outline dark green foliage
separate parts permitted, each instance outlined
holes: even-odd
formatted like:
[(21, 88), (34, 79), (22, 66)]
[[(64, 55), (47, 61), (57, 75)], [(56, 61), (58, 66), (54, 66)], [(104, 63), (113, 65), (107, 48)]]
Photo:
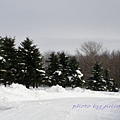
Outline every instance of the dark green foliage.
[(18, 51), (18, 67), (17, 82), (23, 84), (28, 88), (31, 86), (36, 87), (37, 87), (42, 84), (42, 81), (45, 77), (45, 72), (42, 67), (42, 57), (38, 49), (34, 44), (33, 46), (33, 41), (28, 38), (21, 43), (21, 46), (19, 46)]
[(95, 86), (95, 90), (102, 91), (106, 91), (107, 90), (106, 85), (106, 80), (104, 80), (102, 70), (103, 72), (102, 64), (100, 63), (96, 63), (93, 68), (93, 69), (92, 73), (94, 77), (92, 78), (95, 80), (96, 80)]
[(62, 52), (60, 53), (59, 51), (58, 55), (59, 61), (59, 66), (60, 66), (59, 70), (61, 73), (61, 78), (60, 85), (64, 87), (70, 86), (68, 85), (70, 84), (69, 80), (68, 75), (69, 77), (69, 63), (68, 65), (69, 61), (69, 57), (64, 53), (66, 52)]
[(53, 52), (50, 54), (49, 61), (48, 59), (49, 65), (47, 71), (49, 78), (49, 82), (50, 80), (49, 84), (52, 85), (57, 85), (57, 84), (62, 86), (64, 87), (69, 86), (69, 81), (68, 77), (69, 73), (68, 70), (69, 68), (68, 63), (68, 59), (69, 59), (64, 52), (60, 52), (62, 53), (58, 52), (57, 54)]
[(105, 69), (104, 74), (104, 79), (106, 80), (107, 86), (107, 90), (111, 92), (118, 92), (118, 89), (116, 85), (114, 80), (110, 78), (110, 70), (109, 69)]
[(49, 65), (47, 71), (49, 77), (50, 85), (57, 85), (57, 84), (62, 86), (65, 87), (82, 87), (84, 82), (84, 80), (82, 78), (83, 74), (80, 72), (79, 65), (75, 57), (70, 57), (65, 54), (65, 52), (58, 52), (57, 54), (53, 52), (53, 53), (50, 54), (50, 56), (49, 61), (48, 59)]
[(5, 61), (0, 55), (0, 84), (4, 83), (5, 82), (4, 77), (6, 71), (5, 68)]
[(101, 91), (107, 90), (106, 89), (106, 82), (103, 78), (102, 71), (103, 70), (102, 67), (101, 63), (97, 63), (93, 66), (92, 75), (88, 80), (88, 88), (92, 90)]
[(77, 61), (76, 56), (75, 58), (74, 56), (70, 58), (69, 63), (69, 72), (70, 86), (73, 87), (84, 87), (85, 81), (83, 79), (83, 73), (82, 75), (81, 71), (79, 67), (79, 63)]
[(49, 55), (51, 56), (49, 57), (47, 62), (49, 62), (49, 65), (47, 69), (47, 73), (50, 75), (54, 75), (52, 74), (59, 69), (59, 64), (58, 55), (54, 53), (56, 52), (53, 52)]
[(104, 73), (103, 75), (103, 71), (102, 64), (100, 63), (96, 63), (93, 68), (92, 74), (91, 78), (90, 76), (87, 82), (88, 84), (88, 88), (92, 90), (101, 91), (106, 91), (117, 92), (118, 90), (116, 86), (115, 85), (114, 80), (110, 78), (109, 74), (109, 70), (107, 68)]
[(104, 81), (102, 70), (103, 70), (102, 65), (101, 63), (97, 63), (93, 66), (92, 75), (88, 80), (88, 88), (92, 90), (101, 91), (106, 91), (107, 90), (106, 81), (105, 79)]
[(3, 69), (4, 73), (1, 77), (2, 77), (3, 84), (6, 86), (8, 83), (9, 85), (12, 84), (14, 81), (15, 83), (16, 75), (16, 54), (15, 43), (15, 39), (10, 38), (6, 37), (2, 38), (0, 40), (1, 41), (0, 44), (0, 55), (3, 59), (1, 62), (2, 66), (4, 70)]
[(59, 64), (58, 55), (54, 52), (53, 51), (50, 55), (50, 57), (49, 57), (47, 62), (49, 62), (49, 63), (48, 67), (46, 71), (47, 71), (47, 75), (49, 76), (49, 80), (47, 84), (48, 84), (48, 86), (56, 85), (59, 84), (59, 73), (58, 75), (56, 71), (58, 71), (60, 67), (59, 68)]

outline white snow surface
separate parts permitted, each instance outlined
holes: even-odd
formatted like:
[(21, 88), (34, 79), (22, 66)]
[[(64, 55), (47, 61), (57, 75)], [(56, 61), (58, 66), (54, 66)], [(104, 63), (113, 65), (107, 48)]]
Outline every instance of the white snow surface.
[(0, 60), (4, 59), (2, 58), (4, 57), (0, 56)]
[(69, 88), (64, 88), (58, 85), (50, 87), (40, 87), (36, 89), (30, 88), (32, 89), (28, 89), (22, 85), (16, 84), (12, 84), (12, 85), (8, 87), (0, 86), (0, 120), (120, 120), (120, 93), (118, 92), (100, 92), (83, 89), (78, 87), (73, 89)]

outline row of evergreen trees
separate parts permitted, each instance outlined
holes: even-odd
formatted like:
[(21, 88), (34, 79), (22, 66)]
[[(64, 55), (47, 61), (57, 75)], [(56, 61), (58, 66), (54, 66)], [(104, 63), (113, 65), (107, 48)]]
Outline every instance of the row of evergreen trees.
[(89, 80), (84, 81), (83, 79), (83, 75), (79, 67), (79, 64), (74, 56), (66, 56), (65, 52), (57, 52), (59, 53), (52, 52), (47, 60), (48, 64), (47, 68), (42, 67), (44, 66), (44, 65), (42, 61), (43, 57), (39, 51), (39, 50), (36, 45), (33, 44), (33, 41), (28, 38), (22, 42), (18, 48), (15, 47), (15, 39), (11, 38), (5, 37), (4, 38), (0, 37), (0, 83), (6, 85), (4, 86), (9, 85), (13, 83), (17, 83), (25, 85), (28, 89), (31, 85), (34, 89), (34, 87), (45, 86), (60, 85), (64, 87), (86, 87), (93, 90), (112, 91), (118, 91), (113, 80), (111, 79), (110, 79), (108, 71), (103, 75), (102, 73), (101, 64), (95, 64), (94, 68), (93, 69), (93, 76), (88, 79)]
[(83, 79), (83, 75), (80, 70), (79, 65), (75, 57), (71, 57), (65, 56), (67, 55), (63, 52), (59, 53), (61, 52), (56, 53), (52, 52), (49, 57), (47, 62), (49, 62), (48, 68), (46, 70), (48, 77), (49, 75), (49, 80), (52, 82), (49, 84), (53, 85), (57, 85), (56, 84), (63, 86), (64, 87), (72, 86), (70, 87), (83, 87), (85, 82)]
[(79, 65), (76, 59), (73, 57), (70, 58), (66, 56), (67, 55), (63, 52), (55, 54), (56, 53), (52, 53), (51, 52), (50, 57), (48, 62), (50, 63), (47, 69), (43, 68), (43, 64), (42, 59), (43, 57), (39, 51), (39, 50), (36, 45), (33, 44), (33, 41), (28, 38), (22, 42), (18, 48), (17, 50), (15, 47), (15, 39), (14, 39), (6, 37), (4, 38), (0, 38), (0, 82), (6, 86), (7, 84), (9, 85), (13, 83), (19, 83), (25, 85), (28, 89), (31, 85), (33, 87), (37, 87), (43, 85), (51, 86), (54, 85), (60, 85), (64, 87), (69, 86), (75, 87), (77, 86), (82, 87), (82, 83), (84, 82), (81, 77), (83, 76), (79, 69)]
[(41, 81), (45, 74), (42, 67), (42, 56), (40, 53), (38, 48), (34, 45), (33, 46), (33, 42), (27, 38), (24, 42), (22, 42), (18, 48), (17, 50), (15, 47), (15, 39), (10, 38), (6, 37), (4, 38), (0, 38), (0, 57), (1, 55), (0, 64), (0, 82), (4, 84), (6, 86), (8, 83), (9, 85), (13, 83), (19, 83), (24, 85), (28, 88), (32, 85), (33, 87), (38, 86), (38, 82), (40, 84)]
[(92, 75), (88, 78), (87, 83), (87, 88), (92, 90), (99, 91), (108, 91), (113, 92), (111, 91), (117, 92), (118, 90), (118, 89), (113, 79), (110, 78), (110, 73), (109, 69), (105, 69), (103, 72), (103, 68), (101, 63), (97, 63), (93, 66)]

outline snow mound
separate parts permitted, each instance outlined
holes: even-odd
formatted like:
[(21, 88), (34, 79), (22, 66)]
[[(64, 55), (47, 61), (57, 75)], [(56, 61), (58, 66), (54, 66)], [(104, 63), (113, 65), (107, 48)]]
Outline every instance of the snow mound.
[(24, 86), (20, 84), (15, 83), (17, 84), (13, 83), (10, 87), (11, 88), (14, 90), (21, 91), (29, 91), (29, 89), (28, 89)]
[(85, 90), (85, 89), (77, 87), (72, 90), (75, 92), (84, 92)]
[(0, 92), (1, 96), (0, 97), (0, 102), (1, 100), (5, 102), (10, 101), (21, 101), (32, 100), (36, 100), (38, 96), (37, 92), (34, 91), (26, 88), (25, 86), (17, 84), (13, 84), (9, 87), (0, 86)]
[(65, 88), (61, 87), (63, 86), (55, 85), (57, 86), (53, 86), (50, 88), (46, 89), (47, 92), (65, 92), (66, 91)]
[[(113, 93), (115, 92), (110, 92), (94, 91), (83, 89), (78, 87), (73, 89), (64, 88), (58, 85), (48, 88), (42, 87), (34, 89), (33, 88), (27, 89), (25, 86), (17, 84), (13, 84), (10, 86), (4, 87), (2, 84), (0, 87), (0, 116), (1, 116), (0, 120), (52, 120), (57, 120), (55, 119), (62, 120), (78, 120), (82, 117), (82, 120), (102, 120), (100, 119), (109, 120), (119, 120), (120, 106), (120, 94), (119, 92)], [(115, 108), (112, 107), (116, 105), (116, 106), (119, 106)], [(84, 106), (86, 106), (91, 106), (88, 108)]]
[[(30, 88), (32, 89), (28, 89), (24, 86), (19, 84), (13, 84), (10, 86), (4, 87), (2, 84), (0, 87), (0, 101), (1, 103), (5, 103), (17, 101), (34, 101), (38, 100), (53, 99), (64, 98), (68, 98), (85, 97), (94, 97), (111, 98), (120, 98), (120, 94), (119, 92), (113, 93), (115, 92), (107, 92), (93, 91), (84, 89), (77, 87), (76, 88), (67, 90), (67, 88), (63, 88), (63, 87), (58, 85), (50, 87), (51, 88), (45, 88), (41, 89), (41, 88), (36, 89)], [(7, 107), (3, 107), (1, 108), (5, 108)], [(0, 106), (2, 106), (1, 104)]]

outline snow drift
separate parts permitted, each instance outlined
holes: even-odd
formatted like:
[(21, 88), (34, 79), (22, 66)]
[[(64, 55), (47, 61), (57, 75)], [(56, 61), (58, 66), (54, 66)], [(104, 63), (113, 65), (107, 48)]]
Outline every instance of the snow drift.
[(89, 120), (102, 120), (100, 119), (107, 120), (119, 120), (120, 116), (119, 114), (120, 112), (120, 93), (108, 92), (100, 92), (83, 89), (78, 87), (73, 89), (69, 88), (64, 88), (58, 85), (47, 88), (40, 87), (37, 89), (28, 89), (22, 85), (17, 84), (13, 84), (9, 87), (0, 86), (0, 116), (1, 116), (0, 120)]

